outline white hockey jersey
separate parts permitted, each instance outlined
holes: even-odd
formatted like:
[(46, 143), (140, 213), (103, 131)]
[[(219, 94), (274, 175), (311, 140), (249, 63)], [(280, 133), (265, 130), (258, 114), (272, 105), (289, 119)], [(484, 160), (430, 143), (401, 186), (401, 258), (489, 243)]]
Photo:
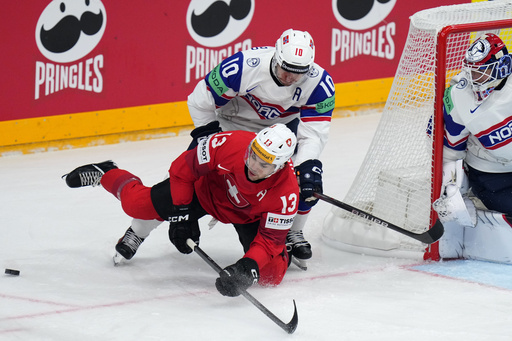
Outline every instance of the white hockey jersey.
[(486, 100), (477, 105), (467, 77), (462, 73), (459, 82), (446, 90), (444, 97), (444, 117), (445, 125), (444, 148), (444, 160), (451, 160), (464, 159), (472, 167), (483, 172), (496, 173), (512, 172), (512, 123), (512, 81), (506, 80), (493, 91)]
[(196, 88), (188, 97), (188, 107), (195, 126), (201, 126), (215, 120), (219, 121), (223, 130), (247, 130), (255, 132), (276, 123), (287, 123), (299, 117), (300, 121), (297, 131), (298, 147), (297, 153), (293, 158), (296, 166), (309, 159), (318, 159), (326, 143), (335, 99), (334, 83), (329, 73), (315, 63), (311, 69), (298, 83), (290, 86), (278, 86), (271, 76), (271, 62), (275, 47), (258, 47), (250, 50), (239, 52), (221, 62), (197, 84)]

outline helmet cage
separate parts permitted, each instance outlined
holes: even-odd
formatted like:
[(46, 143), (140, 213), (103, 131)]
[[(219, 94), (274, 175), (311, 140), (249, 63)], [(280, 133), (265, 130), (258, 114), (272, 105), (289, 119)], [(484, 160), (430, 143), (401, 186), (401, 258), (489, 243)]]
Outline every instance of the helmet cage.
[(471, 81), (472, 89), (475, 94), (477, 102), (480, 102), (487, 98), (494, 89), (501, 81), (505, 77), (499, 77), (497, 71), (499, 62), (494, 62), (492, 63), (483, 65), (483, 66), (476, 65), (472, 65), (465, 63), (464, 66), (465, 69), (468, 74), (469, 80)]
[(475, 41), (469, 48), (466, 53), (463, 63), (463, 68), (467, 73), (468, 77), (471, 82), (472, 87), (477, 103), (481, 102), (487, 98), (494, 89), (502, 80), (510, 75), (512, 71), (512, 59), (507, 50), (506, 46), (499, 37), (493, 34), (486, 34)]

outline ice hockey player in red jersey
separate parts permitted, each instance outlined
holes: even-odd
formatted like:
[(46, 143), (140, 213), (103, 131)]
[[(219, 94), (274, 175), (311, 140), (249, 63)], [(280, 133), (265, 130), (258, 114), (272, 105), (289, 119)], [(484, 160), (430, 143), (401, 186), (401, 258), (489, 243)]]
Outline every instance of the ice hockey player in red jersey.
[[(198, 244), (200, 237), (199, 218), (208, 214), (222, 223), (234, 225), (245, 253), (236, 263), (225, 268), (216, 281), (216, 287), (221, 294), (228, 296), (238, 296), (240, 288), (246, 289), (256, 282), (265, 285), (276, 285), (281, 282), (289, 263), (285, 245), (286, 237), (298, 209), (299, 189), (290, 159), (296, 147), (296, 136), (284, 124), (277, 124), (258, 132), (237, 131), (221, 132), (200, 140), (198, 146), (181, 154), (171, 165), (168, 179), (151, 187), (144, 186), (138, 177), (125, 170), (119, 169), (116, 164), (110, 161), (78, 167), (65, 176), (68, 187), (80, 187), (92, 185), (101, 185), (120, 200), (125, 213), (137, 220), (154, 221), (157, 225), (164, 221), (169, 221), (169, 239), (181, 253), (187, 254), (193, 252), (186, 242), (189, 238)], [(147, 235), (140, 235), (140, 231), (130, 228), (116, 246), (117, 252), (126, 259), (131, 259)]]
[(282, 33), (273, 46), (262, 46), (239, 52), (226, 58), (210, 71), (196, 86), (193, 92), (188, 96), (187, 103), (190, 114), (195, 126), (199, 129), (214, 131), (246, 130), (256, 132), (275, 123), (284, 123), (297, 134), (298, 144), (293, 160), (299, 184), (300, 196), (298, 213), (287, 237), (287, 246), (300, 267), (306, 270), (308, 261), (312, 256), (312, 249), (303, 232), (309, 213), (318, 200), (313, 194), (323, 191), (321, 154), (327, 141), (332, 112), (335, 105), (335, 88), (333, 79), (327, 71), (315, 62), (315, 46), (312, 36), (306, 31), (288, 29)]

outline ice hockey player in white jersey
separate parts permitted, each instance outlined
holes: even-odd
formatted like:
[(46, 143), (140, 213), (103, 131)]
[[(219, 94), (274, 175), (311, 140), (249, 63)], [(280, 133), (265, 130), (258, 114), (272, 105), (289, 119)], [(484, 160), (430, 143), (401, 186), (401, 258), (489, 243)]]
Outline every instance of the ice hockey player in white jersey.
[(312, 196), (314, 192), (322, 192), (322, 164), (319, 158), (327, 139), (335, 97), (334, 82), (328, 72), (314, 62), (315, 46), (312, 38), (308, 32), (289, 29), (280, 36), (274, 47), (258, 47), (239, 52), (225, 59), (200, 81), (188, 98), (188, 107), (196, 129), (190, 134), (198, 138), (221, 130), (247, 130), (255, 132), (279, 122), (285, 124), (297, 134), (298, 146), (293, 159), (300, 189), (299, 211), (287, 238), (287, 246), (295, 258), (302, 261), (302, 267), (305, 268), (305, 261), (312, 256), (310, 244), (304, 239), (303, 231), (309, 211), (319, 200)]
[(461, 73), (455, 77), (457, 82), (447, 89), (444, 96), (444, 114), (445, 128), (443, 158), (443, 185), (441, 198), (433, 205), (445, 226), (445, 234), (440, 242), (440, 255), (444, 258), (466, 258), (508, 263), (512, 263), (512, 192), (512, 131), (512, 82), (508, 78), (512, 71), (512, 59), (504, 43), (497, 35), (488, 33), (478, 38), (466, 52)]

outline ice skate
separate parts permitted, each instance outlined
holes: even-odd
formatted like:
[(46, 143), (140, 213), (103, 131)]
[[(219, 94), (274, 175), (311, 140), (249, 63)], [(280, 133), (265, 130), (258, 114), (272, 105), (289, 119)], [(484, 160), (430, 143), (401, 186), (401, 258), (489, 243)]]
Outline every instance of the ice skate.
[(121, 263), (123, 259), (130, 260), (135, 254), (140, 245), (145, 239), (137, 236), (130, 226), (127, 230), (123, 237), (119, 239), (118, 243), (115, 247), (116, 253), (113, 258), (114, 264), (117, 265)]
[(312, 257), (311, 246), (304, 238), (302, 231), (294, 231), (290, 230), (287, 235), (286, 242), (286, 247), (292, 262), (296, 265), (303, 270), (307, 270), (307, 264), (306, 260), (310, 259)]
[(75, 169), (61, 178), (65, 179), (67, 185), (72, 188), (75, 188), (87, 186), (99, 186), (101, 178), (103, 174), (112, 169), (118, 168), (116, 164), (110, 160), (101, 163), (84, 165)]

